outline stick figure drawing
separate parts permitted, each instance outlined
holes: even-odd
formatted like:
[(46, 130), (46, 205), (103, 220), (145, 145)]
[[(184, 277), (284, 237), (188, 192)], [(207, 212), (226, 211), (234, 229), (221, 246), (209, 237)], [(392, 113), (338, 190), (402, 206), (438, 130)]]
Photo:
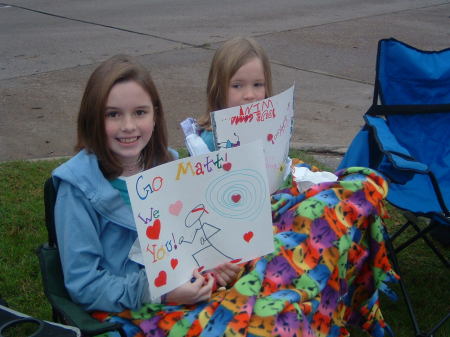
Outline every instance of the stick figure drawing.
[(185, 226), (190, 229), (190, 233), (193, 233), (192, 240), (187, 240), (183, 235), (179, 240), (179, 244), (186, 243), (191, 244), (199, 248), (192, 253), (192, 256), (196, 263), (199, 267), (209, 265), (209, 261), (217, 261), (218, 258), (223, 260), (223, 257), (233, 261), (233, 258), (227, 255), (217, 248), (211, 240), (212, 237), (222, 230), (221, 229), (213, 225), (206, 222), (201, 218), (206, 214), (210, 213), (205, 208), (204, 204), (200, 203), (190, 210), (185, 219)]

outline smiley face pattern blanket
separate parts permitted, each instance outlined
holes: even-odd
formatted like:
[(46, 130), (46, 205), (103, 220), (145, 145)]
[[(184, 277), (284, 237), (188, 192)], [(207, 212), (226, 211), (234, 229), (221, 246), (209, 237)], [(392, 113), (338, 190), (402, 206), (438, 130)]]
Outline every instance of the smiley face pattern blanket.
[(339, 181), (317, 184), (301, 195), (294, 187), (281, 190), (272, 196), (272, 208), (275, 252), (243, 264), (243, 273), (231, 288), (215, 292), (209, 301), (192, 306), (152, 304), (145, 305), (137, 311), (127, 310), (117, 314), (98, 312), (92, 314), (98, 319), (122, 323), (128, 336), (258, 336), (320, 337), (349, 336), (347, 328), (351, 325), (359, 327), (375, 337), (384, 336), (389, 330), (380, 311), (379, 300), (380, 290), (392, 296), (386, 283), (398, 279), (388, 259), (384, 241), (385, 229), (383, 220), (387, 215), (384, 205), (384, 199), (387, 193), (387, 182), (372, 169), (352, 167), (338, 172)]

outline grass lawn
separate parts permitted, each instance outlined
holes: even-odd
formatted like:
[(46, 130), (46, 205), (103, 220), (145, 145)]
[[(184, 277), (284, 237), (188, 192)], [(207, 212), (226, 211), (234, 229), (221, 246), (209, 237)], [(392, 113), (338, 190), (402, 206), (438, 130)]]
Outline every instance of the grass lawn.
[[(0, 233), (0, 295), (9, 305), (13, 309), (41, 319), (51, 320), (51, 309), (43, 293), (38, 261), (35, 251), (40, 244), (48, 241), (44, 222), (43, 183), (50, 176), (50, 172), (64, 160), (27, 161), (0, 163)], [(432, 258), (428, 248), (417, 242), (408, 249), (400, 253), (399, 257), (403, 272), (416, 307), (421, 325), (427, 327), (436, 320), (436, 313), (449, 311), (450, 307), (449, 271), (444, 268), (437, 259)], [(400, 299), (395, 303), (386, 298), (382, 298), (382, 313), (397, 337), (413, 337), (412, 326), (398, 288), (393, 286)], [(387, 222), (388, 230), (394, 230), (404, 219), (397, 210), (390, 208), (391, 217)], [(314, 161), (312, 157), (300, 152), (292, 152), (291, 156), (300, 158), (321, 168), (326, 169), (323, 165)], [(450, 322), (447, 322), (436, 337), (450, 336)], [(366, 334), (352, 329), (351, 336), (366, 336)], [(449, 248), (445, 252), (449, 258)]]

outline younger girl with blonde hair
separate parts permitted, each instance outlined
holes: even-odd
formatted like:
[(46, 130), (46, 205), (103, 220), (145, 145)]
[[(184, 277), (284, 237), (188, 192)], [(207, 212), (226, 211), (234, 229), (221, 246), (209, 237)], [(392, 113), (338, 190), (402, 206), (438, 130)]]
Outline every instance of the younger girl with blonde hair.
[(198, 123), (201, 130), (200, 135), (207, 145), (210, 151), (216, 150), (213, 138), (211, 123), (211, 112), (227, 108), (254, 102), (272, 96), (272, 79), (270, 63), (266, 53), (257, 41), (252, 38), (244, 37), (234, 37), (226, 42), (216, 51), (211, 64), (207, 84), (207, 108), (204, 114), (198, 119)]

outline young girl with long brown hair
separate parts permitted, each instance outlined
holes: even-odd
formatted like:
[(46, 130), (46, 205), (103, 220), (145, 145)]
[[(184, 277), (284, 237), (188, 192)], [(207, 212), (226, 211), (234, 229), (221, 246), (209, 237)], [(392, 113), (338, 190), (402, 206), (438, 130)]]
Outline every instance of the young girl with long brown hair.
[[(167, 132), (163, 109), (158, 92), (148, 70), (134, 59), (125, 55), (117, 55), (100, 64), (89, 78), (82, 100), (78, 116), (78, 137), (75, 156), (53, 171), (53, 180), (58, 193), (55, 208), (55, 223), (65, 285), (72, 299), (87, 310), (101, 310), (116, 312), (126, 309), (137, 309), (151, 300), (147, 278), (143, 266), (129, 259), (129, 252), (137, 236), (125, 180), (129, 176), (178, 158), (178, 154), (167, 146)], [(193, 273), (193, 280), (168, 293), (163, 301), (192, 304), (209, 298), (213, 288), (214, 277), (207, 278), (196, 270)]]

